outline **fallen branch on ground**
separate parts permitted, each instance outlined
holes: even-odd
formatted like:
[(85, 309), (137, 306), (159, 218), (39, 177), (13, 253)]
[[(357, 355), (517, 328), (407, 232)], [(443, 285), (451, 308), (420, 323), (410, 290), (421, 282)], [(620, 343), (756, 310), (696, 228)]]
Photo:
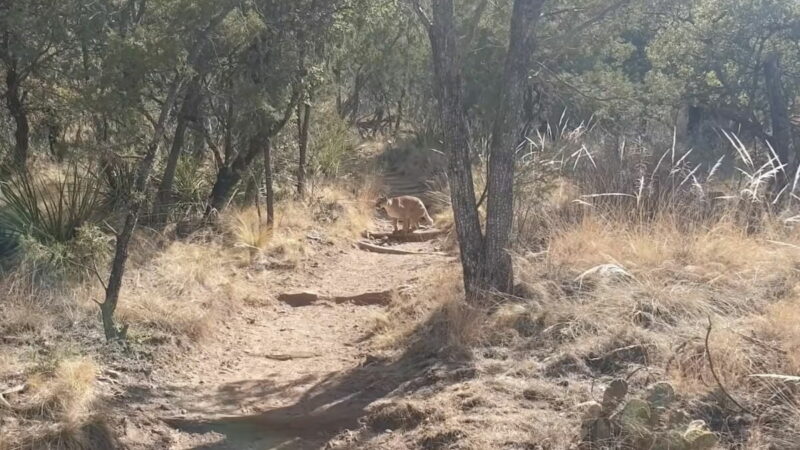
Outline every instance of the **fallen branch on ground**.
[(356, 244), (360, 249), (376, 253), (396, 255), (427, 255), (448, 256), (444, 253), (438, 252), (421, 252), (409, 251), (391, 248), (383, 247), (376, 245), (371, 244), (364, 241), (357, 241)]
[(422, 242), (434, 239), (447, 233), (445, 230), (433, 229), (428, 229), (426, 230), (421, 230), (406, 234), (401, 232), (374, 232), (366, 231), (363, 233), (363, 237), (377, 239), (387, 239), (391, 241), (402, 242)]

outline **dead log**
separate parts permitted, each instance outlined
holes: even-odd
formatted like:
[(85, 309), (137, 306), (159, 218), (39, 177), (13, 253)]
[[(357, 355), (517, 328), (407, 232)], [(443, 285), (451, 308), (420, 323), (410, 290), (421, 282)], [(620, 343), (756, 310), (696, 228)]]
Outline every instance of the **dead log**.
[(371, 244), (364, 241), (355, 242), (359, 249), (376, 253), (395, 255), (427, 255), (448, 256), (444, 253), (438, 252), (420, 252), (410, 251), (398, 249), (387, 247), (383, 247), (376, 245)]
[(447, 234), (448, 231), (436, 229), (430, 229), (426, 230), (419, 230), (407, 234), (400, 232), (374, 232), (366, 231), (362, 234), (364, 238), (381, 239), (388, 239), (389, 241), (400, 242), (425, 242)]

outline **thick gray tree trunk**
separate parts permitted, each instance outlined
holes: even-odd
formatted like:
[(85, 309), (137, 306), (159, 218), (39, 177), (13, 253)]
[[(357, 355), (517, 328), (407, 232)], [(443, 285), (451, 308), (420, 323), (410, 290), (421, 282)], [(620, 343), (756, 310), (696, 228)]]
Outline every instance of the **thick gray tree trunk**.
[(491, 141), (488, 174), (488, 188), (486, 234), (484, 241), (482, 288), (501, 293), (510, 293), (513, 287), (513, 270), (511, 258), (508, 252), (513, 221), (513, 185), (516, 149), (524, 142), (525, 113), (524, 105), (530, 61), (535, 45), (534, 31), (545, 0), (515, 0), (512, 13), (508, 46), (499, 100), (495, 114)]
[(469, 134), (467, 121), (464, 110), (463, 89), (457, 43), (453, 0), (433, 0), (432, 5), (433, 16), (430, 22), (418, 3), (414, 4), (427, 30), (431, 44), (434, 73), (435, 94), (437, 98), (439, 116), (443, 133), (443, 146), (448, 158), (447, 172), (463, 271), (463, 280), (468, 300), (477, 302), (482, 288), (480, 284), (483, 238), (476, 204), (469, 149)]

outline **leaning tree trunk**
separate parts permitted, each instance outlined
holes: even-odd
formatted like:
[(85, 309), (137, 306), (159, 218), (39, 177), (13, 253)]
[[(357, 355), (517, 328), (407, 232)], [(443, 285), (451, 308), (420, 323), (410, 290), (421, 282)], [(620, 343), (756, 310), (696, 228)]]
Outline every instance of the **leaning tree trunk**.
[(16, 166), (20, 168), (25, 168), (28, 159), (30, 127), (27, 112), (24, 105), (23, 96), (21, 89), (19, 75), (15, 67), (12, 65), (6, 69), (6, 102), (9, 112), (13, 119), (15, 124), (15, 141), (13, 157), (13, 161)]
[(234, 189), (241, 179), (243, 174), (258, 154), (260, 149), (283, 128), (290, 119), (299, 97), (299, 92), (296, 87), (284, 112), (282, 119), (268, 127), (264, 124), (260, 127), (260, 132), (251, 139), (246, 150), (238, 153), (235, 157), (228, 155), (229, 151), (226, 151), (225, 164), (220, 166), (210, 195), (209, 202), (204, 215), (208, 217), (213, 211), (222, 211), (229, 201)]
[(415, 6), (417, 11), (427, 28), (432, 50), (435, 92), (437, 98), (439, 117), (443, 133), (443, 144), (448, 157), (447, 173), (463, 272), (463, 280), (468, 300), (473, 302), (478, 301), (481, 255), (483, 240), (475, 197), (470, 161), (468, 125), (464, 110), (463, 91), (458, 52), (453, 0), (433, 0), (433, 17), (431, 22), (416, 2)]
[(189, 121), (196, 117), (201, 97), (200, 95), (201, 81), (200, 75), (195, 75), (188, 84), (184, 100), (179, 113), (171, 148), (169, 152), (161, 182), (156, 197), (153, 213), (159, 223), (165, 223), (170, 202), (172, 195), (172, 191), (178, 164), (184, 146), (185, 136)]
[(524, 118), (524, 105), (530, 60), (535, 44), (534, 31), (545, 0), (515, 0), (512, 12), (508, 47), (501, 87), (500, 97), (495, 115), (491, 141), (488, 174), (487, 219), (483, 255), (481, 288), (497, 292), (510, 293), (513, 287), (513, 269), (511, 257), (508, 251), (513, 220), (513, 182), (516, 149), (523, 142)]
[(248, 145), (248, 149), (240, 153), (230, 165), (220, 167), (214, 184), (210, 196), (209, 204), (206, 213), (206, 217), (212, 211), (222, 211), (227, 205), (233, 194), (234, 189), (242, 179), (244, 172), (257, 155), (259, 149), (258, 147), (259, 137), (253, 137)]
[(297, 192), (300, 198), (303, 198), (305, 194), (306, 182), (307, 160), (307, 154), (309, 131), (311, 108), (310, 102), (298, 104), (297, 111), (298, 142), (299, 152), (299, 158), (297, 180)]
[(263, 152), (265, 176), (265, 194), (267, 214), (267, 224), (271, 226), (274, 222), (274, 197), (273, 180), (271, 156), (271, 140), (267, 139), (263, 147)]
[(795, 174), (797, 163), (797, 158), (793, 150), (791, 126), (788, 106), (784, 92), (778, 54), (772, 53), (767, 58), (764, 65), (765, 82), (769, 101), (772, 132), (769, 142), (781, 163), (785, 165), (784, 170), (779, 173), (774, 184), (774, 192), (780, 192)]
[(152, 138), (138, 167), (133, 192), (131, 192), (124, 224), (122, 228), (116, 236), (115, 253), (108, 282), (105, 289), (106, 293), (104, 302), (100, 304), (105, 335), (108, 341), (125, 337), (126, 327), (118, 329), (114, 321), (114, 313), (117, 306), (126, 264), (128, 257), (128, 249), (131, 237), (140, 215), (146, 196), (147, 185), (161, 140), (165, 132), (168, 114), (175, 100), (180, 82), (177, 74), (170, 87), (165, 101), (162, 106), (158, 120), (155, 126)]

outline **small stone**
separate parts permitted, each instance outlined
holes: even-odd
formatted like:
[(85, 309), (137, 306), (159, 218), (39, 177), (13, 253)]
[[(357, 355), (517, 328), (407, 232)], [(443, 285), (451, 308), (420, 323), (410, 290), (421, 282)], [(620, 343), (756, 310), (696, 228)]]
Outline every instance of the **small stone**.
[(282, 302), (286, 303), (293, 307), (307, 306), (312, 304), (318, 301), (320, 297), (319, 294), (312, 292), (304, 292), (300, 291), (302, 292), (286, 293), (280, 294), (277, 299)]

